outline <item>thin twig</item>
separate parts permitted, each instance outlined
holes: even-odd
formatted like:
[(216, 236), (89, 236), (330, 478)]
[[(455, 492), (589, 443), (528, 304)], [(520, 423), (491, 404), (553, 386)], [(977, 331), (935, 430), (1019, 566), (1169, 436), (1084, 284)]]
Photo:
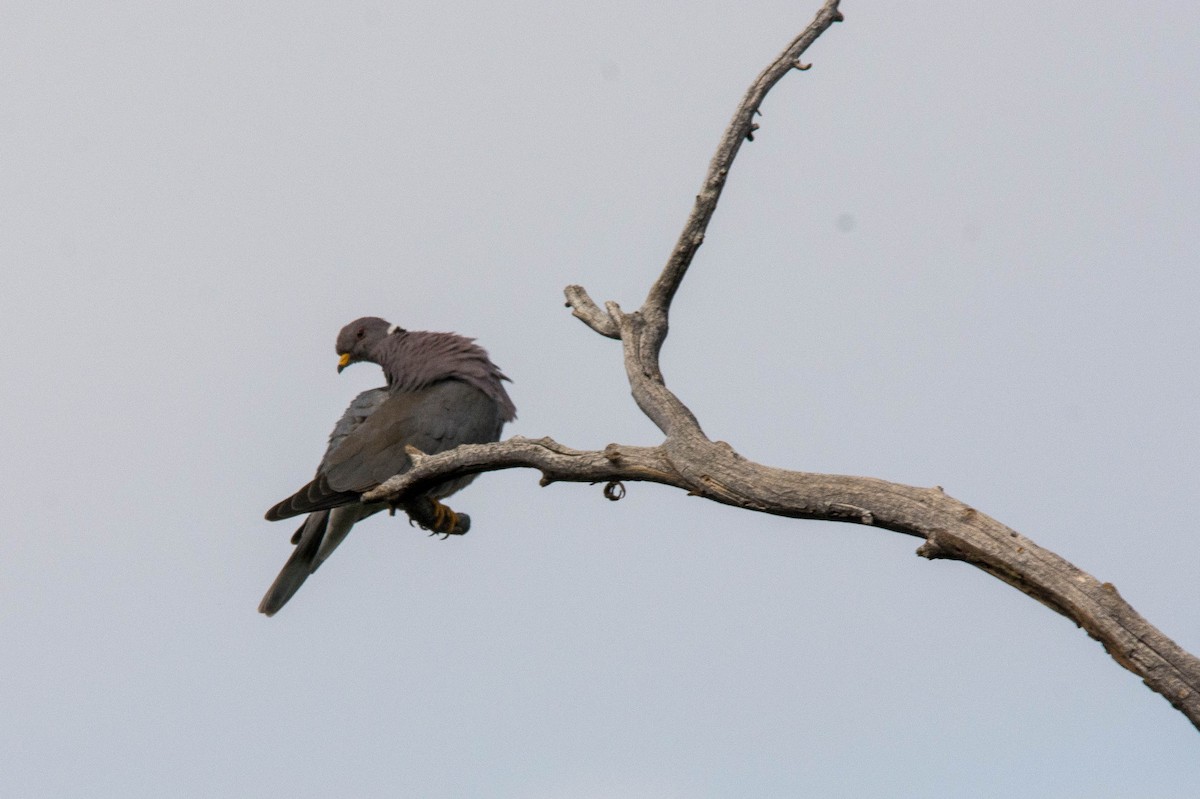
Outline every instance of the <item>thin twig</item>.
[(829, 26), (844, 19), (838, 9), (839, 0), (828, 0), (808, 27), (789, 44), (784, 50), (752, 83), (736, 110), (710, 162), (704, 182), (682, 231), (664, 269), (650, 290), (642, 310), (668, 309), (673, 298), (702, 242), (733, 163), (744, 141), (748, 139), (754, 127), (753, 117), (757, 114), (765, 96), (776, 83), (795, 68), (801, 55)]

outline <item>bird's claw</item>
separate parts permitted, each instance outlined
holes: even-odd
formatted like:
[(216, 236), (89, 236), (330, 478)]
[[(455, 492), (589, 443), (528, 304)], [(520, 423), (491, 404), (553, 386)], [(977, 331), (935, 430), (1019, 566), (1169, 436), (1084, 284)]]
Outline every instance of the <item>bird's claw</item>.
[(432, 529), (435, 532), (446, 533), (447, 537), (450, 531), (452, 531), (458, 526), (458, 518), (456, 513), (447, 506), (433, 499), (433, 509), (434, 515)]
[(466, 514), (457, 513), (437, 500), (430, 497), (425, 497), (408, 504), (405, 508), (409, 515), (410, 522), (429, 532), (430, 536), (442, 535), (444, 539), (452, 535), (464, 535), (470, 530), (470, 517)]

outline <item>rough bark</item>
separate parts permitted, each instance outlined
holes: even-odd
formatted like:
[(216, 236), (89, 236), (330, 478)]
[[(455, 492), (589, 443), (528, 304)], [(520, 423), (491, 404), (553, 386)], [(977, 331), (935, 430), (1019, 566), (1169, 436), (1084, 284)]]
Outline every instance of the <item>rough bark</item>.
[(494, 444), (465, 446), (429, 457), (412, 450), (413, 468), (364, 496), (364, 500), (401, 504), (414, 492), (457, 476), (508, 468), (532, 468), (542, 472), (542, 486), (558, 481), (606, 483), (605, 495), (618, 499), (625, 481), (653, 481), (728, 505), (783, 516), (871, 525), (925, 539), (916, 552), (924, 557), (962, 560), (1000, 579), (1074, 621), (1098, 641), (1119, 664), (1132, 671), (1200, 728), (1200, 662), (1155, 628), (1122, 599), (1113, 585), (1103, 583), (1008, 527), (946, 494), (939, 488), (912, 487), (871, 478), (790, 471), (750, 462), (724, 442), (708, 440), (691, 411), (668, 388), (659, 366), (659, 353), (667, 335), (670, 305), (701, 243), (734, 159), (743, 142), (752, 139), (756, 112), (769, 89), (792, 69), (808, 69), (798, 61), (802, 53), (841, 16), (837, 0), (827, 0), (810, 25), (757, 77), (741, 101), (712, 159), (701, 190), (668, 261), (638, 311), (626, 313), (614, 302), (600, 308), (579, 285), (564, 290), (572, 313), (599, 334), (621, 341), (628, 380), (635, 402), (665, 435), (661, 444), (652, 448), (611, 444), (602, 451), (576, 451), (547, 438), (534, 440), (518, 437)]

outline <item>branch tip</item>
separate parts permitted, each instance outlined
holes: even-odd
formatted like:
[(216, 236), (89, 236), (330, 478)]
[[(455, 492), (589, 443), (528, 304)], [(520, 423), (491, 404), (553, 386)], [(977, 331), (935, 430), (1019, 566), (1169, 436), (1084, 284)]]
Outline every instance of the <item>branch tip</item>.
[(610, 316), (606, 315), (590, 297), (585, 289), (579, 285), (573, 284), (565, 287), (564, 292), (566, 299), (565, 306), (572, 309), (572, 315), (581, 320), (596, 332), (607, 337), (617, 339), (619, 334), (615, 320)]

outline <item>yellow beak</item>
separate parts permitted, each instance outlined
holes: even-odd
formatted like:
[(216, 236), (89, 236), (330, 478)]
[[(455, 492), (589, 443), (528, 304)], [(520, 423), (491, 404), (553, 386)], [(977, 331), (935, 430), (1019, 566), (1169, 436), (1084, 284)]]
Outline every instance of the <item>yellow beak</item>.
[(337, 368), (339, 373), (347, 366), (348, 366), (351, 360), (351, 356), (350, 353), (344, 353), (340, 355)]

